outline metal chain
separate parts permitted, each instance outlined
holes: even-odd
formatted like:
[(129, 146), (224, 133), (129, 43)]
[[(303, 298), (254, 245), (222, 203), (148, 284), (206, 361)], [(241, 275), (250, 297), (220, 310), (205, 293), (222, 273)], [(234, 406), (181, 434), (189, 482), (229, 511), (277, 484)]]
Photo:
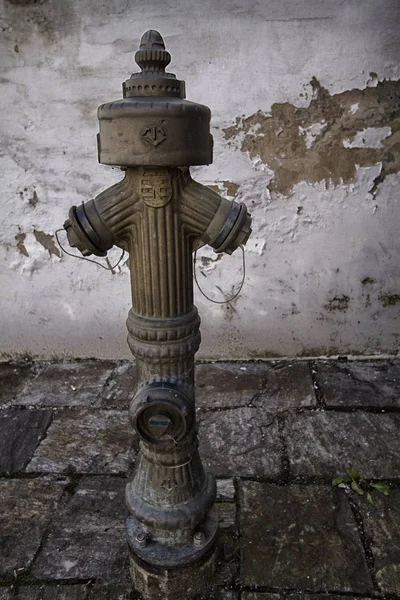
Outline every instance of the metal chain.
[[(193, 273), (195, 282), (200, 292), (206, 299), (215, 304), (228, 304), (237, 298), (241, 292), (244, 284), (246, 274), (245, 255), (244, 247), (241, 243), (240, 247), (242, 252), (242, 268), (243, 272), (242, 279), (236, 292), (229, 299), (222, 301), (217, 301), (210, 297), (204, 292), (199, 283), (196, 272), (197, 256), (197, 250), (195, 251), (193, 260), (194, 266)], [(61, 243), (58, 234), (65, 229), (59, 229), (55, 231), (55, 236), (58, 244), (63, 253), (74, 258), (90, 262), (108, 271), (113, 271), (122, 261), (125, 255), (125, 250), (123, 250), (119, 259), (114, 266), (106, 266), (98, 261), (74, 254), (66, 250)]]
[(245, 252), (244, 247), (241, 243), (240, 247), (242, 251), (242, 257), (243, 261), (242, 265), (243, 273), (242, 279), (238, 289), (232, 297), (227, 300), (222, 301), (218, 301), (213, 299), (206, 294), (202, 289), (199, 284), (196, 271), (197, 251), (195, 251), (194, 255), (193, 264), (194, 264), (193, 273), (195, 282), (201, 294), (208, 300), (213, 303), (218, 304), (227, 304), (231, 302), (237, 298), (242, 290), (244, 283), (246, 274), (245, 261)]
[(123, 250), (121, 256), (117, 262), (114, 266), (106, 266), (98, 261), (81, 256), (72, 253), (66, 250), (62, 245), (59, 238), (58, 233), (66, 230), (62, 229), (55, 230), (55, 236), (58, 243), (61, 249), (65, 254), (74, 258), (82, 260), (93, 263), (108, 271), (112, 271), (113, 272), (116, 267), (120, 264), (123, 259), (125, 255), (125, 250)]

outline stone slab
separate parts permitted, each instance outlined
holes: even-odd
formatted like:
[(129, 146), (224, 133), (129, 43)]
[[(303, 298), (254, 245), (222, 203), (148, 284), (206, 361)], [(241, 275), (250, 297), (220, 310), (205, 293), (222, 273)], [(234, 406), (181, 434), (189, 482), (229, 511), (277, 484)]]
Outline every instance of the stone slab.
[(255, 402), (256, 405), (262, 405), (265, 410), (276, 409), (278, 410), (290, 408), (312, 406), (316, 406), (316, 397), (310, 370), (308, 363), (304, 361), (290, 362), (284, 362), (276, 363), (273, 368), (271, 366), (266, 375), (266, 381), (262, 392)]
[(101, 397), (100, 405), (105, 408), (113, 408), (128, 409), (135, 392), (137, 384), (136, 366), (130, 362), (123, 362), (117, 366), (112, 375), (108, 380), (102, 392)]
[(239, 583), (240, 563), (239, 557), (240, 553), (238, 537), (236, 531), (221, 529), (219, 535), (217, 545), (217, 562), (215, 578), (214, 577), (215, 586), (225, 586), (223, 587), (231, 588)]
[(229, 529), (236, 530), (236, 514), (237, 512), (235, 503), (230, 503), (226, 502), (222, 503), (221, 502), (217, 504), (218, 509), (219, 525), (220, 529)]
[(38, 586), (21, 586), (16, 597), (16, 600), (87, 600), (88, 586), (84, 585), (59, 585), (53, 586), (47, 585), (45, 586), (42, 585)]
[(376, 578), (382, 592), (386, 594), (395, 594), (400, 595), (400, 489), (391, 489), (388, 496), (384, 496), (377, 492), (373, 492), (373, 497), (376, 507), (371, 509), (360, 497), (359, 504), (363, 517), (365, 533), (370, 542), (374, 560)]
[(365, 478), (398, 478), (400, 474), (400, 414), (380, 414), (356, 412), (346, 413), (327, 411), (312, 412), (287, 416), (284, 432), (289, 456), (291, 477), (308, 477), (317, 476), (327, 478), (344, 473), (346, 468), (351, 465)]
[(116, 575), (120, 576), (124, 569), (127, 553), (125, 538), (125, 525), (126, 511), (124, 497), (125, 479), (113, 477), (87, 477), (82, 480), (72, 498), (52, 526), (32, 569), (33, 575), (40, 579), (86, 579), (99, 578), (106, 581)]
[(97, 406), (100, 401), (99, 397), (107, 380), (111, 375), (116, 365), (113, 361), (84, 361), (53, 363), (47, 364), (35, 379), (29, 383), (15, 401), (16, 403), (34, 406), (50, 406), (54, 407), (67, 406)]
[(46, 436), (27, 467), (27, 471), (49, 473), (65, 473), (69, 472), (102, 474), (107, 473), (125, 473), (130, 465), (133, 458), (131, 454), (132, 432), (128, 419), (128, 411), (108, 410), (73, 409), (58, 411)]
[(6, 405), (12, 402), (17, 396), (29, 379), (34, 377), (36, 372), (36, 367), (31, 363), (0, 363), (0, 405)]
[(316, 380), (327, 406), (337, 407), (348, 406), (379, 407), (383, 408), (400, 407), (400, 361), (396, 360), (392, 361), (349, 361), (343, 362), (321, 361), (316, 364)]
[(252, 363), (205, 363), (196, 366), (196, 405), (203, 409), (226, 408), (233, 408), (248, 405), (256, 394), (260, 393), (263, 389), (266, 382), (266, 367), (264, 364)]
[(14, 569), (28, 569), (39, 547), (46, 529), (54, 513), (63, 491), (63, 482), (58, 482), (42, 479), (27, 480), (9, 479), (1, 479), (0, 484), (0, 501), (1, 505), (0, 518), (0, 574), (11, 574)]
[(273, 365), (269, 363), (210, 363), (198, 365), (196, 369), (196, 405), (202, 409), (227, 408), (262, 404), (266, 410), (292, 407), (309, 406), (315, 406), (316, 400), (313, 385), (309, 368), (307, 362), (281, 362)]
[(337, 489), (330, 486), (278, 486), (271, 484), (244, 481), (241, 485), (240, 506), (241, 552), (241, 568), (242, 584), (252, 586), (266, 586), (274, 588), (293, 588), (319, 591), (326, 590), (365, 592), (373, 589), (357, 527), (346, 497)]
[(5, 409), (0, 411), (0, 472), (12, 473), (21, 471), (29, 461), (45, 433), (51, 421), (52, 414), (52, 410), (29, 410)]
[(217, 499), (221, 501), (233, 501), (235, 498), (235, 485), (233, 479), (219, 479), (216, 481), (217, 487)]
[(278, 477), (281, 471), (282, 448), (279, 435), (277, 420), (275, 416), (259, 409), (246, 407), (228, 410), (207, 412), (200, 415), (200, 451), (205, 467), (218, 476), (224, 477), (235, 476), (255, 476)]

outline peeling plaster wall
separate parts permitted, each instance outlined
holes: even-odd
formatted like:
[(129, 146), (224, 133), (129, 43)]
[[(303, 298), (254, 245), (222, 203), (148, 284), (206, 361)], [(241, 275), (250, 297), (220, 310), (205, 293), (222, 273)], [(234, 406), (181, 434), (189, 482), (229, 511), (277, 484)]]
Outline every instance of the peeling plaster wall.
[[(215, 154), (213, 166), (191, 169), (194, 177), (226, 196), (246, 203), (253, 214), (253, 233), (246, 250), (246, 282), (240, 297), (225, 306), (211, 304), (196, 291), (196, 301), (202, 317), (202, 345), (198, 357), (235, 359), (334, 354), (364, 354), (397, 353), (400, 330), (399, 232), (400, 102), (400, 6), (397, 0), (205, 0), (150, 0), (146, 3), (126, 0), (0, 0), (1, 169), (0, 274), (0, 351), (3, 359), (28, 354), (43, 357), (129, 357), (124, 325), (130, 302), (129, 272), (125, 263), (112, 273), (61, 254), (53, 234), (61, 226), (71, 205), (86, 201), (122, 177), (118, 170), (96, 164), (97, 105), (120, 97), (121, 83), (134, 70), (132, 57), (142, 33), (149, 28), (160, 29), (173, 58), (169, 70), (186, 81), (188, 98), (211, 107)], [(222, 258), (206, 247), (198, 253), (198, 278), (205, 292), (218, 301), (233, 294), (242, 276), (241, 252)], [(109, 255), (111, 265), (119, 259), (118, 248)]]

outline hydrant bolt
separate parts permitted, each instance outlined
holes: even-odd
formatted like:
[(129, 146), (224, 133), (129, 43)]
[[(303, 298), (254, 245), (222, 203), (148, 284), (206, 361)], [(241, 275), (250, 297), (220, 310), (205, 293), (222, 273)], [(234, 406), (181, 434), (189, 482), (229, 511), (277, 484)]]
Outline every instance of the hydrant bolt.
[(205, 542), (205, 536), (203, 532), (200, 531), (195, 533), (193, 538), (193, 542), (196, 547), (198, 547), (202, 546)]
[(136, 536), (136, 540), (140, 547), (141, 546), (146, 546), (148, 541), (148, 536), (144, 533), (140, 533)]

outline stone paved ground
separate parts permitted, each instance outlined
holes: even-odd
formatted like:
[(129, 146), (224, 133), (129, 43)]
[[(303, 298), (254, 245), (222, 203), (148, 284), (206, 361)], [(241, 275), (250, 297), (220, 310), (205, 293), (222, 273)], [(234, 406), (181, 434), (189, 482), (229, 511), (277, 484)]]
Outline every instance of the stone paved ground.
[[(354, 598), (400, 598), (400, 360), (341, 361), (254, 363), (216, 363), (197, 366), (197, 401), (203, 461), (217, 474), (221, 533), (218, 571), (209, 600), (334, 600)], [(130, 591), (124, 535), (124, 487), (135, 460), (137, 443), (129, 427), (127, 409), (136, 371), (128, 362), (83, 361), (67, 363), (1, 364), (0, 373), (0, 600), (134, 600), (135, 594)], [(383, 481), (391, 487), (388, 497), (374, 492), (375, 507), (369, 507), (364, 497), (332, 486), (331, 479), (351, 465), (370, 481)]]

